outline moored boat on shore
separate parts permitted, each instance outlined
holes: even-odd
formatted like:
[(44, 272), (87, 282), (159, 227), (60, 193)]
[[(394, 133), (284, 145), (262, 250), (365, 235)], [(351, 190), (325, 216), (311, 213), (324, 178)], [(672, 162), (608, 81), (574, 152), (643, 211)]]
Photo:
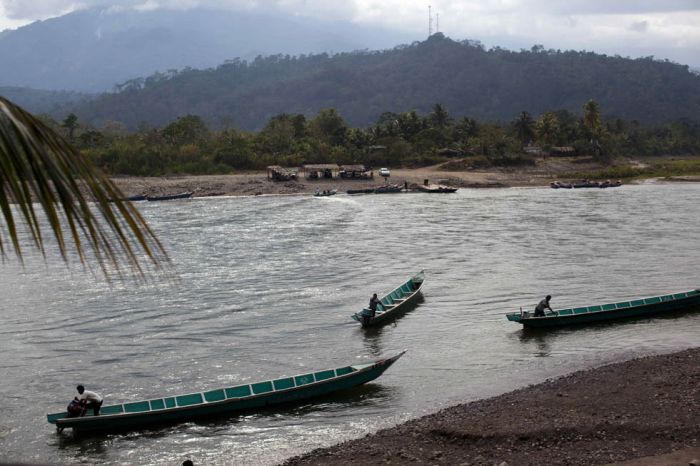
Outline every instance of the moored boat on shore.
[(363, 189), (351, 189), (346, 191), (348, 195), (363, 194), (370, 194), (374, 193), (375, 189), (376, 188), (365, 188)]
[(452, 193), (456, 192), (459, 188), (449, 186), (441, 185), (418, 185), (416, 188), (418, 191), (428, 193)]
[(317, 190), (314, 194), (315, 197), (325, 197), (332, 196), (336, 194), (337, 194), (337, 189), (333, 189), (331, 190), (322, 190), (324, 191)]
[(378, 187), (374, 189), (374, 194), (378, 194), (399, 193), (403, 191), (403, 187), (398, 185), (393, 184), (395, 185), (386, 185)]
[(700, 306), (700, 288), (685, 292), (607, 304), (557, 310), (536, 318), (532, 312), (524, 311), (506, 314), (507, 320), (522, 324), (526, 327), (552, 327), (582, 324), (660, 314), (675, 311), (692, 309)]
[(193, 193), (191, 192), (184, 192), (178, 194), (162, 196), (147, 196), (146, 199), (148, 201), (162, 201), (182, 199), (188, 199), (192, 197)]
[(414, 302), (420, 293), (424, 282), (424, 271), (421, 271), (402, 284), (381, 298), (378, 306), (375, 315), (371, 317), (371, 311), (367, 308), (350, 316), (355, 320), (361, 323), (363, 327), (370, 327), (388, 321), (392, 316), (395, 317), (405, 310), (406, 310), (410, 303)]
[(325, 395), (369, 382), (377, 378), (405, 353), (404, 351), (394, 356), (365, 364), (358, 364), (265, 381), (176, 396), (169, 396), (147, 400), (104, 406), (97, 417), (89, 413), (82, 417), (68, 417), (67, 411), (47, 415), (48, 423), (55, 424), (59, 432), (68, 427), (79, 432), (100, 432), (139, 428), (157, 424), (175, 423), (201, 417), (219, 415), (297, 401)]

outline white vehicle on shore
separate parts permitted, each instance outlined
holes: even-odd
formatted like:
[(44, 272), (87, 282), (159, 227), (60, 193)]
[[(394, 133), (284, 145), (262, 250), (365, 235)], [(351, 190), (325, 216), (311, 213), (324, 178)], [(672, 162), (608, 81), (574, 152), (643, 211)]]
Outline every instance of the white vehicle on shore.
[(387, 168), (384, 167), (379, 169), (379, 175), (386, 178), (390, 177), (390, 170)]

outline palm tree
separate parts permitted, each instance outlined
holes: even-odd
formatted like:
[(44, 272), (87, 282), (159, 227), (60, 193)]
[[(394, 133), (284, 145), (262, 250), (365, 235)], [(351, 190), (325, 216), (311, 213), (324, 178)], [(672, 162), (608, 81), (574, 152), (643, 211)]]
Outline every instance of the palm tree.
[(558, 118), (553, 112), (547, 112), (542, 115), (536, 124), (536, 130), (538, 139), (543, 145), (550, 146), (556, 143), (560, 130)]
[[(145, 278), (145, 264), (160, 268), (169, 261), (163, 247), (138, 211), (106, 176), (95, 169), (88, 161), (60, 136), (26, 111), (0, 96), (0, 209), (4, 223), (0, 223), (0, 256), (6, 257), (8, 249), (13, 249), (19, 261), (23, 263), (23, 242), (34, 248), (46, 257), (44, 231), (47, 227), (53, 234), (63, 261), (69, 263), (69, 245), (72, 238), (72, 246), (83, 266), (89, 265), (86, 252), (91, 250), (104, 276), (109, 280), (113, 274), (121, 275), (125, 265), (137, 273), (138, 277)], [(17, 224), (25, 224), (29, 240), (21, 240)], [(36, 214), (43, 211), (47, 224)]]
[(436, 128), (441, 129), (449, 124), (451, 119), (445, 107), (442, 104), (438, 103), (433, 106), (433, 111), (430, 115), (430, 118)]
[(518, 138), (521, 142), (524, 145), (528, 144), (535, 136), (535, 122), (529, 112), (524, 111), (511, 123), (516, 132)]
[(583, 107), (584, 114), (583, 121), (584, 127), (589, 130), (590, 134), (596, 136), (601, 126), (601, 114), (600, 105), (596, 101), (591, 99), (586, 102)]

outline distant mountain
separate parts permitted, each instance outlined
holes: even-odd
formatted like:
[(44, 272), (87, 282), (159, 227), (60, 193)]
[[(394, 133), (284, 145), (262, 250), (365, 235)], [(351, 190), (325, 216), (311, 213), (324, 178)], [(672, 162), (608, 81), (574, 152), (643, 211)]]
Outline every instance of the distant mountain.
[(105, 95), (73, 109), (81, 119), (99, 126), (109, 120), (120, 121), (133, 128), (142, 123), (159, 126), (187, 114), (199, 115), (214, 127), (231, 126), (247, 129), (259, 129), (273, 116), (284, 112), (313, 115), (323, 108), (335, 108), (351, 125), (362, 126), (372, 123), (385, 111), (401, 112), (411, 110), (427, 114), (435, 103), (442, 103), (454, 117), (468, 116), (480, 119), (512, 121), (522, 110), (537, 115), (545, 111), (564, 109), (580, 114), (583, 103), (592, 98), (601, 104), (604, 115), (645, 122), (661, 122), (681, 118), (700, 119), (700, 77), (686, 66), (649, 59), (632, 59), (605, 56), (589, 52), (549, 51), (536, 47), (529, 51), (514, 52), (498, 48), (487, 50), (471, 41), (457, 42), (437, 34), (426, 41), (379, 52), (363, 52), (297, 57), (273, 56), (251, 62), (232, 61), (210, 70), (186, 70), (133, 81), (120, 92)]
[(25, 109), (35, 114), (46, 114), (50, 113), (55, 114), (65, 113), (64, 109), (77, 105), (94, 97), (94, 95), (68, 91), (52, 91), (15, 87), (8, 87), (0, 86), (0, 95), (8, 99), (21, 106)]
[(256, 55), (337, 52), (372, 48), (384, 48), (409, 40), (407, 36), (390, 31), (367, 28), (348, 23), (323, 22), (313, 19), (208, 9), (193, 9), (182, 11), (159, 9), (149, 11), (88, 9), (0, 33), (0, 86), (28, 87), (42, 89), (99, 92), (110, 90), (117, 83), (158, 72), (188, 67), (203, 68), (217, 65), (229, 59), (253, 59)]

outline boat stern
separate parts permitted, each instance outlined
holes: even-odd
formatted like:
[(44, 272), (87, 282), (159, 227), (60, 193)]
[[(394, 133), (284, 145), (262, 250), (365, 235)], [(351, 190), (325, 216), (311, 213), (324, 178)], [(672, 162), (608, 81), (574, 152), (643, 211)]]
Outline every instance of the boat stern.
[(510, 314), (506, 314), (507, 320), (518, 323), (521, 323), (521, 319), (522, 317), (520, 313), (508, 313)]

